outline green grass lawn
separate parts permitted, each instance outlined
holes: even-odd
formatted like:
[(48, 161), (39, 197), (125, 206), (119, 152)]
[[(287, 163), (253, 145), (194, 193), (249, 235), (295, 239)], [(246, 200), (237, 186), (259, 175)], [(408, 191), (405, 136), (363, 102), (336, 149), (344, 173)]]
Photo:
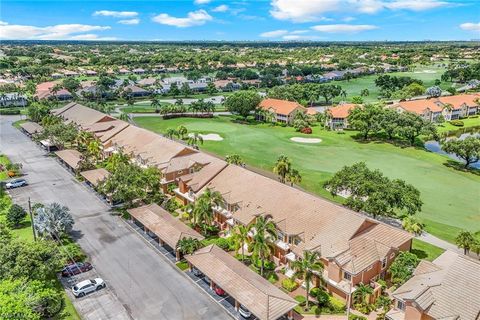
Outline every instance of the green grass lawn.
[[(364, 160), (371, 169), (378, 169), (391, 178), (401, 178), (417, 187), (420, 191), (424, 204), (419, 217), (427, 226), (427, 231), (452, 243), (452, 238), (462, 229), (476, 231), (480, 229), (480, 201), (478, 196), (480, 176), (466, 172), (458, 171), (445, 165), (449, 158), (417, 148), (400, 148), (387, 143), (378, 142), (360, 143), (352, 139), (354, 132), (347, 131), (343, 134), (323, 130), (318, 127), (313, 127), (313, 134), (308, 136), (295, 132), (293, 128), (274, 127), (267, 124), (243, 125), (232, 123), (230, 117), (219, 117), (211, 119), (180, 118), (167, 120), (149, 117), (139, 117), (134, 119), (138, 125), (157, 132), (164, 132), (169, 128), (175, 128), (183, 124), (188, 130), (203, 133), (217, 133), (223, 137), (223, 141), (206, 141), (199, 148), (222, 156), (238, 153), (248, 164), (271, 172), (274, 164), (279, 155), (286, 154), (293, 162), (294, 167), (298, 168), (303, 178), (302, 187), (326, 198), (341, 202), (343, 198), (333, 197), (322, 187), (323, 183), (344, 166)], [(323, 141), (318, 144), (303, 144), (290, 141), (289, 138), (297, 136), (319, 138)]]
[(412, 252), (412, 253), (416, 254), (418, 258), (423, 259), (430, 261), (432, 261), (442, 254), (445, 250), (425, 242), (417, 239), (413, 239)]
[[(347, 100), (351, 100), (352, 96), (360, 96), (361, 91), (368, 88), (370, 95), (363, 98), (365, 102), (372, 102), (377, 100), (380, 92), (379, 88), (375, 86), (375, 80), (380, 75), (370, 75), (366, 76), (362, 76), (348, 81), (346, 80), (334, 81), (330, 84), (340, 85), (347, 93)], [(440, 79), (445, 69), (444, 67), (438, 67), (434, 65), (428, 66), (417, 66), (414, 71), (404, 72), (398, 72), (388, 73), (388, 75), (400, 77), (401, 76), (406, 76), (421, 80), (423, 81), (425, 87), (433, 86), (435, 79)], [(441, 82), (440, 88), (445, 89), (451, 86), (451, 82)], [(338, 102), (344, 99), (342, 97), (338, 97), (333, 101)]]
[[(0, 165), (4, 166), (10, 163), (10, 160), (4, 155), (0, 155)], [(0, 181), (7, 180), (9, 178), (8, 175), (8, 171), (6, 170), (2, 170), (4, 171), (0, 171)]]

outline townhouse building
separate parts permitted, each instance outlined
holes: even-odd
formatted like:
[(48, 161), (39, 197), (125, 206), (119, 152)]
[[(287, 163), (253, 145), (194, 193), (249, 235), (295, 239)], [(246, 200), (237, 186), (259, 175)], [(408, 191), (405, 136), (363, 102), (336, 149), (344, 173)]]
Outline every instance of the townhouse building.
[[(268, 98), (270, 99), (265, 99), (260, 103), (259, 108), (272, 114), (270, 121), (284, 123), (288, 124), (292, 124), (296, 114), (299, 112), (304, 113), (306, 112), (306, 108), (296, 102), (277, 99), (272, 99)], [(258, 115), (259, 120), (267, 120), (262, 114)]]

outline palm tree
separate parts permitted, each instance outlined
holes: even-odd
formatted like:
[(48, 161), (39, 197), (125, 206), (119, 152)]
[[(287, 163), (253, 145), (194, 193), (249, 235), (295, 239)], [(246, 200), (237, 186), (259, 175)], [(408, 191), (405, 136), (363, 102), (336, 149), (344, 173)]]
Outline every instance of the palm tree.
[(241, 225), (240, 224), (235, 227), (234, 232), (233, 238), (235, 245), (236, 251), (241, 248), (242, 252), (242, 261), (243, 263), (245, 257), (244, 250), (245, 242), (246, 244), (249, 239), (249, 235), (248, 237), (249, 228), (247, 226)]
[(88, 144), (87, 149), (88, 154), (90, 155), (94, 158), (95, 162), (97, 162), (101, 155), (101, 145), (98, 139), (94, 139)]
[(176, 250), (180, 252), (182, 255), (191, 254), (202, 247), (202, 244), (198, 239), (190, 237), (184, 237), (177, 242), (176, 246)]
[(464, 249), (464, 253), (466, 256), (470, 250), (470, 249), (475, 242), (475, 239), (471, 232), (469, 232), (464, 230), (459, 233), (455, 239), (455, 242), (458, 247)]
[(122, 112), (119, 117), (119, 119), (123, 121), (128, 122), (130, 121), (130, 118), (128, 113)]
[(424, 225), (420, 222), (414, 217), (410, 216), (406, 216), (402, 221), (402, 226), (406, 231), (411, 233), (415, 235), (419, 235), (422, 234)]
[(287, 175), (291, 168), (291, 163), (287, 156), (283, 155), (281, 155), (277, 160), (277, 161), (273, 169), (273, 172), (279, 175), (280, 181), (285, 184), (285, 180)]
[(293, 268), (295, 271), (294, 277), (303, 279), (305, 283), (306, 289), (306, 309), (309, 310), (309, 296), (311, 279), (312, 279), (314, 271), (319, 272), (323, 270), (323, 264), (319, 261), (318, 252), (304, 251), (301, 259), (296, 260), (293, 264)]
[(151, 106), (155, 108), (155, 112), (157, 113), (159, 112), (159, 108), (161, 105), (160, 101), (159, 100), (157, 95), (153, 95), (151, 99)]
[(250, 225), (248, 229), (254, 233), (249, 245), (249, 252), (252, 252), (254, 257), (258, 258), (260, 260), (261, 264), (260, 274), (263, 276), (264, 265), (264, 261), (270, 258), (273, 251), (273, 243), (277, 238), (276, 227), (273, 221), (270, 220), (270, 218), (266, 218), (262, 216), (256, 218), (255, 222)]
[(291, 185), (300, 183), (302, 180), (302, 178), (298, 170), (292, 168), (287, 174), (285, 178), (286, 180), (286, 181), (290, 182)]
[(237, 154), (232, 154), (234, 155), (228, 155), (225, 157), (225, 161), (229, 164), (233, 164), (241, 166), (244, 166), (245, 164), (242, 158)]
[(82, 152), (82, 151), (86, 151), (88, 146), (90, 142), (94, 139), (93, 134), (85, 131), (79, 131), (75, 139), (75, 144), (77, 145), (77, 149)]
[(203, 144), (203, 137), (198, 133), (196, 132), (190, 135), (188, 140), (188, 144), (196, 148), (198, 148), (198, 143)]
[(366, 285), (362, 283), (360, 283), (357, 287), (353, 294), (353, 296), (354, 302), (362, 305), (368, 304), (367, 297), (373, 293), (373, 289), (368, 285)]
[(178, 126), (176, 130), (180, 136), (182, 140), (185, 139), (186, 134), (187, 136), (188, 130), (185, 126)]
[(213, 210), (213, 206), (219, 206), (223, 202), (223, 198), (218, 191), (213, 191), (208, 187), (197, 200), (192, 211), (193, 224), (197, 226), (202, 225), (211, 225), (213, 221), (214, 215)]
[(165, 134), (165, 137), (172, 139), (173, 139), (174, 136), (178, 136), (178, 132), (174, 129), (173, 128), (169, 128), (169, 130), (168, 128)]

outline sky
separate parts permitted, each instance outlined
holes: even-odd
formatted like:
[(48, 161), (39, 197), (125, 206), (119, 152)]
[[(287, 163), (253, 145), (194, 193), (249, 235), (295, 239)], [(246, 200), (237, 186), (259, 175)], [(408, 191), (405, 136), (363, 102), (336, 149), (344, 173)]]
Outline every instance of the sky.
[(118, 0), (98, 1), (86, 0), (80, 1), (0, 0), (0, 39), (31, 40), (120, 40), (180, 41), (184, 40), (271, 41), (406, 41), (438, 40), (465, 40), (480, 39), (480, 0), (168, 0), (132, 1)]

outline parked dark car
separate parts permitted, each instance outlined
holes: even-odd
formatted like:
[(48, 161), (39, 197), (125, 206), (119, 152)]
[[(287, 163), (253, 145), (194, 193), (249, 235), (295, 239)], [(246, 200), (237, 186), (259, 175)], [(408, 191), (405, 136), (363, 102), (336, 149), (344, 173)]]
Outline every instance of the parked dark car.
[(93, 267), (90, 263), (86, 262), (85, 263), (79, 262), (77, 263), (71, 264), (64, 267), (61, 272), (63, 277), (68, 277), (82, 273), (91, 270)]

